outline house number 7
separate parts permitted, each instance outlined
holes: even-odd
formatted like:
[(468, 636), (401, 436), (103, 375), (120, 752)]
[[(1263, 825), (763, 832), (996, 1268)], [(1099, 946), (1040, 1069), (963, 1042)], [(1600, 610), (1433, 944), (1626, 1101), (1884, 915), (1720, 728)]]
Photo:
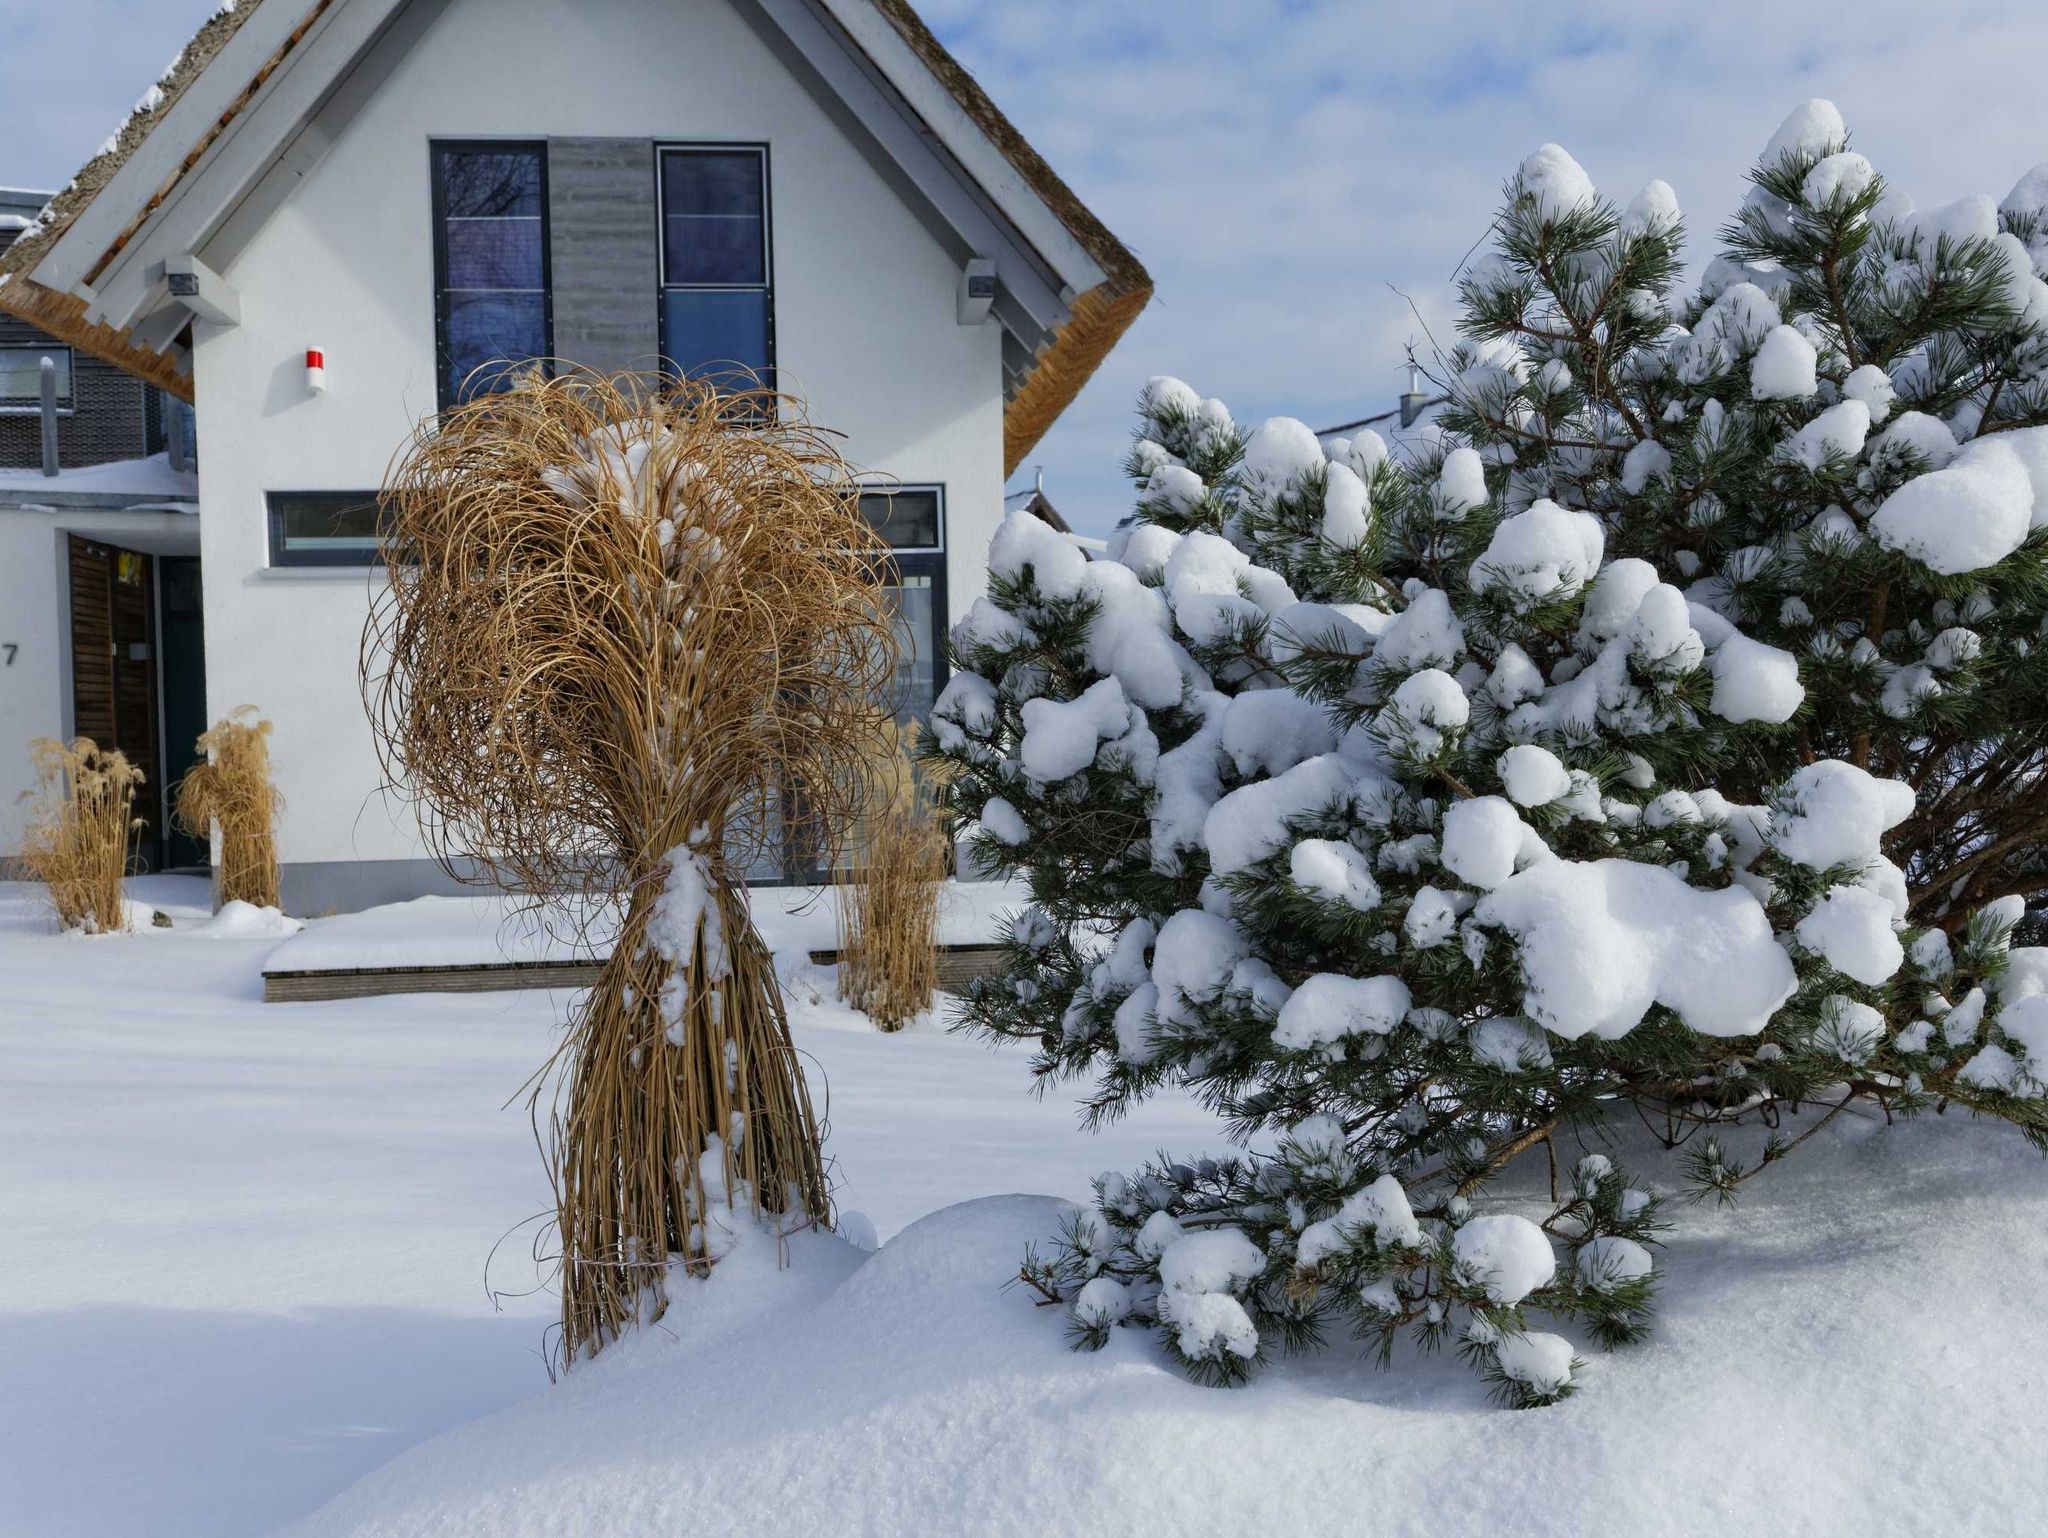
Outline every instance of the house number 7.
[(10, 668), (14, 665), (19, 649), (18, 643), (0, 643), (0, 650), (4, 650), (5, 656), (5, 665)]

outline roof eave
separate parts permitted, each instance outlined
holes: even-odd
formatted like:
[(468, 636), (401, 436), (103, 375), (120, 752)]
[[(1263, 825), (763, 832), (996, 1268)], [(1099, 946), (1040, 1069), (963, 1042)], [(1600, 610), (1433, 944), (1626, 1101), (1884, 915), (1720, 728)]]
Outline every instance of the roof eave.
[(41, 330), (56, 339), (102, 360), (190, 404), (193, 400), (193, 380), (183, 356), (159, 351), (138, 343), (128, 330), (119, 331), (88, 319), (85, 299), (55, 290), (17, 273), (0, 282), (0, 310)]
[[(1153, 283), (1141, 264), (1080, 201), (936, 38), (905, 0), (866, 0), (887, 26), (880, 34), (863, 27), (865, 48), (905, 51), (940, 88), (948, 122), (938, 136), (964, 146), (979, 137), (1003, 171), (1000, 187), (981, 175), (986, 193), (1036, 229), (1034, 244), (1071, 287), (1072, 302), (1005, 405), (1004, 470), (1012, 471), (1080, 391), (1149, 300)], [(96, 296), (89, 282), (38, 282), (43, 263), (81, 220), (97, 242), (108, 219), (119, 219), (118, 232), (96, 263), (103, 265), (135, 238), (139, 227), (207, 150), (208, 137), (182, 154), (175, 174), (151, 189), (139, 208), (93, 210), (93, 202), (119, 178), (125, 187), (142, 167), (127, 164), (146, 138), (167, 123), (193, 83), (217, 62), (249, 18), (265, 11), (261, 0), (246, 0), (209, 20), (160, 84), (159, 100), (125, 125), (111, 149), (96, 157), (44, 212), (44, 225), (0, 255), (0, 309), (185, 400), (193, 399), (189, 361), (180, 349), (147, 345), (133, 331), (94, 320)], [(258, 27), (235, 52), (262, 53), (262, 67), (234, 93), (234, 106), (206, 126), (217, 136), (261, 87), (273, 67), (329, 8), (333, 0), (302, 0), (265, 20), (286, 30), (280, 40)], [(824, 0), (844, 21), (849, 19), (846, 0)]]

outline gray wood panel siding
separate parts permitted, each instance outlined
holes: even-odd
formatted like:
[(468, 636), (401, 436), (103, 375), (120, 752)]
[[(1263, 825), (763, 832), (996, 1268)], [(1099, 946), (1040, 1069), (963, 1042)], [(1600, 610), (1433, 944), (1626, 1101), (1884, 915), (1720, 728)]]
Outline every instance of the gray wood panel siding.
[(653, 370), (659, 358), (658, 269), (659, 236), (653, 140), (573, 137), (548, 140), (548, 172), (554, 351), (560, 359), (600, 371)]

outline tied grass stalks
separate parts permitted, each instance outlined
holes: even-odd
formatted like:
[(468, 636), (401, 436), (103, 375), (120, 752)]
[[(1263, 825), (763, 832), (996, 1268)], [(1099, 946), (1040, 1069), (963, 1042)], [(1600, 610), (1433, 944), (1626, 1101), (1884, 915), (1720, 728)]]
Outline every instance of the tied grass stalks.
[(24, 863), (45, 886), (62, 927), (94, 933), (118, 933), (129, 929), (124, 888), (133, 838), (143, 824), (134, 814), (135, 794), (145, 775), (118, 750), (101, 748), (87, 737), (68, 744), (46, 737), (30, 743), (36, 786), (26, 797), (31, 802), (24, 829)]
[(187, 834), (211, 840), (218, 833), (218, 856), (214, 871), (216, 908), (236, 899), (260, 907), (280, 906), (280, 876), (274, 822), (284, 803), (271, 778), (268, 744), (272, 723), (256, 719), (254, 706), (242, 706), (224, 718), (196, 740), (203, 759), (179, 783), (175, 808), (175, 821)]
[(949, 839), (921, 790), (908, 758), (900, 749), (877, 763), (868, 817), (851, 867), (843, 873), (838, 902), (839, 993), (844, 1002), (869, 1014), (883, 1031), (896, 1031), (932, 1007), (937, 985), (937, 918), (948, 867)]
[(831, 1220), (820, 1138), (769, 954), (753, 926), (741, 881), (757, 859), (793, 848), (830, 862), (860, 810), (866, 764), (882, 744), (897, 643), (877, 580), (888, 552), (856, 512), (856, 481), (833, 445), (789, 399), (570, 372), (475, 401), (424, 426), (390, 477), (383, 555), (391, 580), (366, 629), (362, 681), (388, 776), (415, 796), (426, 842), (450, 873), (536, 898), (616, 896), (624, 919), (598, 983), (576, 1007), (564, 1043), (534, 1084), (534, 1114), (553, 1083), (548, 1129), (561, 1240), (562, 1358), (571, 1363), (664, 1309), (669, 1266), (700, 1270), (714, 1261), (734, 1210), (770, 1215), (784, 1230)]

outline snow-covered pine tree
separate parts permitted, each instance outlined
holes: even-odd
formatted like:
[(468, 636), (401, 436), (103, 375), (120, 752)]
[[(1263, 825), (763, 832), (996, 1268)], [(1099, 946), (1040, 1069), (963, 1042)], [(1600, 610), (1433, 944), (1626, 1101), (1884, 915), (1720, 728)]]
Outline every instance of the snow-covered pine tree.
[[(1682, 231), (1672, 189), (1658, 181), (1617, 211), (1563, 151), (1547, 145), (1526, 162), (1499, 214), (1494, 252), (1463, 281), (1465, 344), (1447, 361), (1448, 428), (1509, 465), (1508, 504), (1542, 495), (1600, 513), (1614, 554), (1644, 556), (1749, 635), (1797, 654), (1808, 701), (1796, 724), (1801, 759), (1837, 758), (1915, 787), (1915, 809), (1886, 840), (1914, 919), (1956, 935), (1972, 912), (2006, 897), (2037, 906), (2048, 894), (2048, 671), (2037, 654), (2048, 632), (2048, 213), (2048, 163), (2027, 173), (2000, 205), (1978, 195), (1920, 211), (1853, 149), (1834, 105), (1815, 99), (1787, 117), (1750, 173), (1751, 187), (1696, 295), (1678, 294)], [(1763, 754), (1715, 764), (1714, 781), (1730, 795), (1753, 797), (1784, 772), (1778, 742)]]
[[(1527, 1326), (1530, 1310), (1582, 1319), (1601, 1345), (1639, 1335), (1651, 1300), (1656, 1204), (1598, 1156), (1570, 1172), (1542, 1226), (1507, 1212), (1473, 1218), (1468, 1199), (1512, 1159), (1540, 1148), (1630, 1102), (1663, 1119), (1697, 1193), (1728, 1194), (1797, 1141), (1775, 1137), (1748, 1169), (1723, 1153), (1718, 1125), (1872, 1098), (1905, 1115), (1943, 1098), (2009, 1117), (2040, 1140), (2048, 1076), (2048, 954), (2009, 952), (2020, 901), (2008, 896), (1940, 929), (1907, 922), (1904, 876), (1880, 846), (1915, 817), (1915, 788), (1822, 748), (1798, 656), (1763, 640), (1684, 544), (1670, 551), (1671, 587), (1592, 487), (1644, 477), (1620, 408), (1589, 399), (1560, 355), (1531, 356), (1531, 342), (1594, 348), (1588, 378), (1622, 367), (1667, 372), (1682, 342), (1661, 302), (1677, 263), (1675, 211), (1655, 189), (1624, 216), (1602, 206), (1570, 158), (1546, 147), (1513, 183), (1502, 246), (1533, 216), (1539, 240), (1576, 225), (1571, 261), (1529, 251), (1562, 292), (1620, 291), (1585, 334), (1529, 305), (1455, 360), (1469, 446), (1455, 428), (1415, 464), (1395, 464), (1372, 435), (1328, 447), (1283, 418), (1246, 437), (1222, 407), (1167, 379), (1148, 386), (1133, 463), (1141, 520), (1109, 562), (1092, 562), (1031, 519), (1009, 520), (991, 549), (992, 591), (955, 634), (962, 668), (937, 709), (937, 750), (956, 761), (955, 810), (979, 821), (982, 858), (1029, 879), (1037, 904), (1015, 924), (1012, 975), (969, 1003), (975, 1029), (1037, 1040), (1046, 1078), (1097, 1072), (1092, 1111), (1107, 1116), (1166, 1079), (1186, 1081), (1266, 1156), (1158, 1165), (1099, 1182), (1097, 1205), (1024, 1271), (1032, 1286), (1070, 1303), (1077, 1340), (1098, 1345), (1118, 1321), (1149, 1321), (1198, 1377), (1235, 1382), (1273, 1347), (1302, 1348), (1343, 1318), (1388, 1349), (1405, 1328), (1432, 1345), (1452, 1336), (1512, 1404), (1543, 1403), (1570, 1390), (1573, 1347)], [(1497, 272), (1467, 298), (1497, 302), (1510, 283)], [(1559, 1268), (1545, 1230), (1572, 1249)]]

